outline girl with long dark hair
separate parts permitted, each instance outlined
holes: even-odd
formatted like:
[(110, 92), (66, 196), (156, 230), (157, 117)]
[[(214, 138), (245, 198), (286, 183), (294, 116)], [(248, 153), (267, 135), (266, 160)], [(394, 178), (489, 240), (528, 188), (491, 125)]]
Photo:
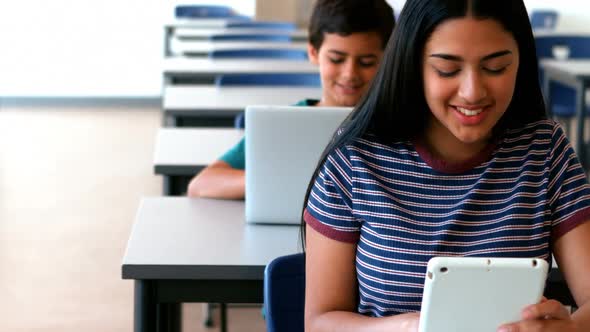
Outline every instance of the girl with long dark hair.
[(547, 117), (539, 83), (534, 40), (527, 12), (522, 0), (407, 0), (376, 76), (368, 92), (342, 125), (325, 151), (309, 186), (302, 217), (306, 252), (306, 331), (417, 331), (426, 264), (433, 256), (539, 257), (550, 262), (553, 253), (579, 308), (572, 316), (558, 301), (550, 300), (523, 309), (522, 321), (498, 327), (500, 331), (590, 331), (590, 222), (590, 190), (585, 173), (561, 128)]

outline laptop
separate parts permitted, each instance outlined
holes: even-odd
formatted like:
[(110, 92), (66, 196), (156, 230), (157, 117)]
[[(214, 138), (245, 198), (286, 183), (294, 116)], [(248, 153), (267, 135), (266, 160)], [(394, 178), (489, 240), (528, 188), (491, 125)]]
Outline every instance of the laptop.
[(246, 169), (245, 206), (245, 219), (247, 223), (286, 224), (300, 224), (304, 198), (308, 185), (322, 153), (337, 129), (353, 108), (336, 107), (259, 106), (247, 106), (245, 114), (245, 165)]

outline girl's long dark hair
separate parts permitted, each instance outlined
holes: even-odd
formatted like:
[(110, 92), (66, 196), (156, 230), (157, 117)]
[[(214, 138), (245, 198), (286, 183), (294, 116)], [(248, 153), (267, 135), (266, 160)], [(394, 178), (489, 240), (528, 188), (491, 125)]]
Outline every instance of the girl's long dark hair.
[[(306, 209), (308, 199), (316, 178), (328, 155), (333, 151), (368, 133), (374, 135), (379, 142), (386, 143), (406, 141), (423, 135), (430, 112), (426, 102), (423, 89), (422, 62), (424, 47), (428, 39), (436, 27), (446, 20), (471, 16), (477, 19), (492, 19), (500, 23), (514, 38), (518, 46), (520, 61), (513, 95), (510, 105), (494, 129), (497, 133), (512, 128), (518, 128), (545, 117), (545, 107), (538, 78), (538, 65), (533, 34), (526, 8), (522, 0), (408, 0), (400, 14), (396, 27), (387, 45), (378, 71), (364, 97), (342, 124), (322, 154), (307, 189), (303, 209)], [(302, 245), (305, 249), (305, 223), (302, 217), (301, 228)]]

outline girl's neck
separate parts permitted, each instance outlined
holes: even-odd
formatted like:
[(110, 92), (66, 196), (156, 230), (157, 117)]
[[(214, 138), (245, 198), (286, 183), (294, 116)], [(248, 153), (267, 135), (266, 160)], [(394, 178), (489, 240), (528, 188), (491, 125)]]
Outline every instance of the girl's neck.
[(475, 157), (487, 147), (490, 143), (491, 138), (484, 141), (480, 141), (472, 143), (466, 143), (459, 140), (446, 128), (437, 122), (431, 121), (425, 132), (423, 139), (423, 143), (433, 157), (446, 161), (446, 162), (455, 164), (467, 161)]

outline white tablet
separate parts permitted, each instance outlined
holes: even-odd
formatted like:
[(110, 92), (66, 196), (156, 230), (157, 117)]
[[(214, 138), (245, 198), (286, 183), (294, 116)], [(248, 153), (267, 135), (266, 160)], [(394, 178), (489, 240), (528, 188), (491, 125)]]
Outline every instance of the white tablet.
[(419, 332), (495, 332), (500, 325), (520, 320), (522, 309), (531, 304), (538, 303), (542, 299), (548, 268), (548, 264), (545, 260), (537, 258), (487, 258), (465, 257), (434, 257), (429, 261), (425, 280), (419, 327)]

